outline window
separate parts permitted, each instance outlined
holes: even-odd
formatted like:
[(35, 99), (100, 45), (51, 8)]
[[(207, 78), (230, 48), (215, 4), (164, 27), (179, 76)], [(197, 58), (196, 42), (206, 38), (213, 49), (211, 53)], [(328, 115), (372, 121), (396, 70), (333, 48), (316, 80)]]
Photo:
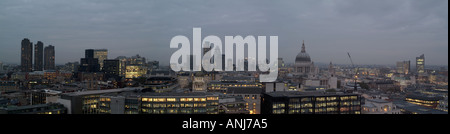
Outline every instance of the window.
[(318, 97), (317, 96), (316, 101), (325, 101), (325, 97)]
[(166, 102), (166, 98), (154, 98), (153, 101), (156, 102)]
[(218, 100), (218, 97), (207, 97), (207, 100)]
[(176, 98), (167, 98), (167, 102), (175, 102), (176, 100)]

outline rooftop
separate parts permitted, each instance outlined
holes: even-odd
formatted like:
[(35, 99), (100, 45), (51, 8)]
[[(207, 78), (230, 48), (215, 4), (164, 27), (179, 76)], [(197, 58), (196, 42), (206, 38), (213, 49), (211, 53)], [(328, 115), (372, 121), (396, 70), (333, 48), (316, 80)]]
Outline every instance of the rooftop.
[(231, 87), (232, 88), (228, 88), (227, 93), (228, 94), (259, 94), (263, 93), (263, 89), (261, 88), (255, 88), (251, 87), (247, 88), (243, 88)]
[(89, 95), (102, 94), (118, 92), (131, 91), (137, 90), (138, 89), (142, 89), (140, 88), (119, 88), (121, 89), (116, 89), (100, 90), (90, 90), (86, 91), (78, 92), (65, 93), (64, 95), (73, 96), (80, 96)]
[(366, 99), (366, 101), (368, 101), (378, 103), (389, 103), (389, 101), (381, 99)]
[(443, 111), (435, 109), (433, 109), (417, 105), (409, 103), (405, 101), (394, 101), (394, 103), (397, 107), (409, 112), (420, 114), (448, 114), (448, 112)]
[(129, 92), (114, 93), (110, 93), (102, 95), (105, 96), (131, 96), (138, 97), (138, 96), (142, 97), (146, 97), (153, 96), (161, 97), (172, 96), (170, 97), (177, 96), (212, 96), (216, 96), (220, 95), (218, 93), (200, 92), (191, 92), (187, 93), (179, 92), (164, 92), (160, 93), (152, 92), (139, 92), (127, 91)]

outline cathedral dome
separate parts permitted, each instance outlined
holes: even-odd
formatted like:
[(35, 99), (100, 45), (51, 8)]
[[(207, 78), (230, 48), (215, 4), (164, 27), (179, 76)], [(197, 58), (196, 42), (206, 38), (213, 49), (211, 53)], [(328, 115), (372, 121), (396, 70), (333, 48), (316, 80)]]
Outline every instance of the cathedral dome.
[(299, 53), (296, 57), (295, 63), (296, 61), (296, 63), (303, 62), (311, 62), (311, 59), (308, 53)]
[(304, 42), (303, 42), (302, 46), (302, 50), (301, 51), (296, 57), (295, 63), (300, 63), (309, 62), (307, 63), (311, 62), (311, 59), (308, 53), (306, 53)]

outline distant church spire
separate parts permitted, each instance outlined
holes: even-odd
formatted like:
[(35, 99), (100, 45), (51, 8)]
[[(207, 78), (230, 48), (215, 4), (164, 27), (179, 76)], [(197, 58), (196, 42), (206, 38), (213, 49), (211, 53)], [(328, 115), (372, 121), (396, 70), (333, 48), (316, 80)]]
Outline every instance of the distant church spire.
[(301, 53), (305, 53), (306, 52), (305, 48), (304, 39), (303, 41)]

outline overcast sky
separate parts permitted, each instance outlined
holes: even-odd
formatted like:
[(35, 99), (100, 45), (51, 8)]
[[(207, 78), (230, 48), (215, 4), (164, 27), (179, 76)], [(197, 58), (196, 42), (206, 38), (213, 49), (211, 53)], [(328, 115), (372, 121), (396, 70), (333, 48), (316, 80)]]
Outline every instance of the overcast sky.
[(344, 64), (351, 64), (346, 53), (350, 52), (355, 63), (360, 64), (395, 64), (396, 61), (409, 60), (415, 65), (414, 58), (424, 53), (427, 65), (448, 65), (448, 0), (297, 0), (293, 1), (283, 0), (279, 1), (267, 0), (220, 0), (189, 1), (173, 0), (144, 1), (133, 0), (0, 0), (0, 61), (8, 63), (20, 63), (20, 43), (23, 38), (28, 38), (34, 43), (41, 41), (46, 45), (54, 45), (56, 52), (56, 63), (61, 64), (80, 60), (84, 55), (84, 50), (90, 48), (107, 48), (109, 53), (108, 58), (115, 58), (119, 56), (132, 56), (138, 54), (145, 57), (149, 60), (158, 60), (163, 64), (168, 64), (171, 55), (176, 49), (170, 49), (169, 45), (171, 38), (177, 35), (185, 35), (192, 41), (192, 27), (202, 27), (202, 37), (209, 35), (218, 35), (224, 42), (224, 36), (246, 35), (263, 36), (279, 36), (279, 55), (288, 63), (293, 63), (296, 55), (301, 51), (301, 41), (305, 39), (306, 49), (314, 62)]

